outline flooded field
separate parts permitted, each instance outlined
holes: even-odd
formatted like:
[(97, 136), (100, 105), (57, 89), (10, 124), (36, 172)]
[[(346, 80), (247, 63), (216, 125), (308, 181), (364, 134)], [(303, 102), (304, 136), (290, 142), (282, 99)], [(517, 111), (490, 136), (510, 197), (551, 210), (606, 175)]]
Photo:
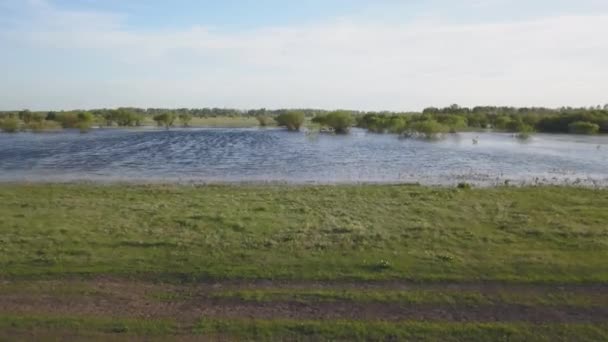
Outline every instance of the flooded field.
[(608, 137), (536, 134), (530, 139), (523, 141), (505, 133), (465, 133), (453, 134), (436, 141), (401, 139), (394, 135), (379, 135), (357, 130), (348, 135), (308, 135), (304, 133), (291, 133), (278, 129), (234, 129), (209, 128), (205, 129), (139, 129), (135, 130), (101, 129), (85, 134), (70, 132), (39, 134), (0, 134), (0, 181), (87, 181), (112, 182), (117, 181), (140, 182), (276, 182), (299, 183), (356, 183), (360, 182), (442, 184), (451, 185), (462, 181), (480, 185), (515, 184), (577, 184), (591, 186), (606, 186), (608, 182)]

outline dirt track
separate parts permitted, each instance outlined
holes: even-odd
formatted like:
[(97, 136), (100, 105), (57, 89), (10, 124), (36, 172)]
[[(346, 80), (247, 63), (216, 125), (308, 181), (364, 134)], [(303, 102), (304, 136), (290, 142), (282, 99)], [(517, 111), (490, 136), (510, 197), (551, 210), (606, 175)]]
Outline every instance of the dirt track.
[[(599, 306), (587, 307), (572, 307), (560, 305), (542, 306), (500, 304), (492, 305), (418, 304), (363, 302), (344, 300), (327, 302), (319, 301), (271, 301), (263, 302), (242, 300), (234, 298), (213, 299), (205, 295), (211, 291), (247, 289), (346, 289), (363, 291), (372, 290), (407, 290), (414, 289), (437, 290), (464, 290), (482, 293), (492, 293), (498, 291), (541, 293), (545, 291), (567, 291), (571, 293), (597, 294), (606, 295), (607, 285), (574, 285), (566, 286), (490, 284), (475, 283), (461, 284), (452, 283), (430, 284), (416, 284), (404, 282), (371, 283), (319, 282), (272, 282), (268, 281), (246, 282), (233, 281), (188, 285), (174, 285), (115, 279), (70, 280), (22, 282), (27, 286), (19, 290), (19, 283), (0, 281), (0, 313), (21, 314), (41, 314), (130, 318), (171, 318), (185, 323), (194, 322), (200, 318), (287, 319), (335, 319), (396, 321), (409, 320), (463, 322), (486, 322), (577, 323), (582, 322), (593, 323), (608, 322), (608, 307)], [(174, 299), (160, 300), (152, 296), (160, 291), (176, 295)], [(81, 293), (72, 289), (87, 289)], [(179, 297), (184, 293), (188, 293), (188, 297)]]

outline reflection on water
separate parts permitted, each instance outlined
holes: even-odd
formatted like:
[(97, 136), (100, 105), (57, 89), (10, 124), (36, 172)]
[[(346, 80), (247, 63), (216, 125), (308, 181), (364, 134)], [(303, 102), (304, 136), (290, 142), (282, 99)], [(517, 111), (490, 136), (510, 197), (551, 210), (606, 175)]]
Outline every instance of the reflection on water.
[[(329, 183), (358, 182), (417, 182), (425, 184), (451, 184), (463, 181), (480, 184), (564, 183), (604, 186), (608, 185), (608, 137), (538, 134), (526, 141), (517, 140), (511, 134), (491, 133), (465, 133), (450, 135), (445, 139), (431, 142), (412, 139), (400, 139), (393, 135), (369, 134), (361, 130), (354, 130), (349, 136), (307, 135), (303, 133), (290, 133), (277, 129), (218, 129), (130, 130), (106, 129), (84, 134), (75, 132), (51, 134), (0, 134), (0, 181), (70, 181), (74, 180), (125, 181), (259, 182), (270, 181), (304, 183), (310, 182)], [(471, 142), (478, 136), (478, 144)]]

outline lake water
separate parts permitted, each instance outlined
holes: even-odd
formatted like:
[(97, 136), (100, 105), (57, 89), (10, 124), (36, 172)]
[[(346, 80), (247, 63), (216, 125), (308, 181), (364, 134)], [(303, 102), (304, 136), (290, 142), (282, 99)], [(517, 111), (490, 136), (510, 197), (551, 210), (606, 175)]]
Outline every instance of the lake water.
[[(310, 136), (303, 133), (290, 133), (280, 129), (210, 129), (174, 129), (170, 130), (148, 129), (127, 130), (119, 129), (98, 129), (86, 134), (76, 132), (0, 134), (0, 181), (71, 181), (88, 180), (106, 182), (120, 181), (169, 182), (279, 182), (302, 183), (417, 182), (424, 184), (454, 184), (463, 181), (481, 185), (548, 183), (608, 186), (608, 137), (537, 134), (527, 141), (520, 141), (509, 134), (495, 133), (463, 133), (451, 135), (439, 141), (428, 141), (413, 139), (401, 139), (394, 135), (371, 134), (361, 130), (355, 130), (349, 135), (324, 135)], [(473, 144), (472, 139), (478, 136), (478, 144)]]

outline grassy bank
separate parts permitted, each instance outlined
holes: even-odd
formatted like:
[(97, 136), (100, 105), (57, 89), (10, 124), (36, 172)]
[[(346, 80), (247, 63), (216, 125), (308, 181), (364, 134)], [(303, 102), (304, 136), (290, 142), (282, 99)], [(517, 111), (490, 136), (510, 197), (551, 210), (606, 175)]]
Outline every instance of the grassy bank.
[(311, 340), (355, 340), (380, 341), (387, 340), (486, 341), (554, 341), (559, 340), (596, 341), (608, 338), (608, 328), (604, 325), (571, 324), (573, 325), (483, 324), (417, 323), (408, 322), (396, 323), (374, 322), (340, 321), (333, 322), (307, 321), (221, 320), (203, 320), (191, 327), (180, 327), (174, 322), (167, 321), (151, 323), (141, 320), (130, 320), (60, 317), (30, 316), (26, 317), (0, 316), (0, 338), (14, 338), (19, 335), (21, 340), (31, 339), (62, 340), (79, 337), (93, 340), (122, 339), (127, 340), (143, 336), (148, 340), (161, 340), (170, 336), (177, 338), (181, 337), (187, 340), (206, 338), (226, 340)]
[(408, 279), (418, 281), (466, 281), (489, 280), (527, 282), (608, 282), (608, 226), (608, 191), (576, 188), (545, 187), (541, 188), (497, 188), (464, 190), (410, 186), (238, 186), (116, 185), (18, 185), (0, 184), (0, 218), (3, 229), (0, 259), (0, 276), (27, 277), (109, 274), (173, 280), (227, 279)]
[(349, 340), (508, 341), (602, 340), (607, 338), (608, 234), (608, 190), (552, 187), (461, 189), (404, 185), (284, 186), (232, 186), (45, 184), (0, 184), (0, 340), (165, 340), (169, 339), (276, 340)]

